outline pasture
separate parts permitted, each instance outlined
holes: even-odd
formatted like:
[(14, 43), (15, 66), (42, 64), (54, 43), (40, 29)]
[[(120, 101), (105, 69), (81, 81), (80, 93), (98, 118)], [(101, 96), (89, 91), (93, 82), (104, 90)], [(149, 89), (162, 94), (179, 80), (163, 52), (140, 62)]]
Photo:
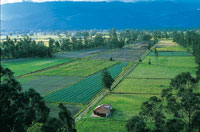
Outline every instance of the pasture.
[(18, 76), (33, 72), (46, 68), (54, 66), (60, 64), (69, 62), (73, 60), (74, 59), (66, 59), (50, 58), (25, 58), (27, 59), (22, 59), (8, 60), (4, 60), (2, 61), (2, 65), (3, 67), (7, 67), (11, 69), (15, 74), (13, 75)]
[(91, 60), (84, 59), (76, 61), (75, 61), (71, 63), (64, 65), (59, 66), (54, 68), (37, 73), (34, 75), (49, 76), (71, 76), (86, 77), (99, 71), (104, 69), (105, 68), (109, 67), (117, 63), (116, 61), (112, 61), (96, 60)]

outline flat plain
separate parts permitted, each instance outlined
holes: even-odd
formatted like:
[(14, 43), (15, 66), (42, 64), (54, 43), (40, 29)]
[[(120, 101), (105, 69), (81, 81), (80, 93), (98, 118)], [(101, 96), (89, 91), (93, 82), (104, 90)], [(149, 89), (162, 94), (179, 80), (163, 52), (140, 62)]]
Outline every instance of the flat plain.
[[(163, 56), (146, 56), (144, 60), (133, 69), (112, 92), (105, 97), (96, 105), (84, 116), (82, 120), (77, 123), (77, 129), (79, 132), (92, 131), (91, 128), (96, 128), (94, 132), (102, 132), (108, 130), (120, 132), (125, 132), (127, 131), (125, 126), (127, 121), (133, 116), (138, 114), (141, 109), (141, 104), (145, 101), (152, 96), (160, 96), (162, 89), (168, 88), (170, 84), (170, 80), (180, 73), (185, 72), (190, 72), (194, 77), (195, 75), (197, 65), (195, 63), (194, 57), (189, 55), (177, 56), (172, 56), (171, 54), (167, 54)], [(101, 104), (107, 104), (112, 105), (113, 111), (109, 117), (105, 118), (92, 117), (90, 116), (92, 113), (94, 108)], [(177, 49), (182, 49), (182, 47), (168, 40), (166, 41), (162, 41), (157, 45), (164, 46), (168, 51), (168, 52), (172, 52), (176, 54)], [(108, 123), (113, 125), (106, 125), (104, 122)], [(170, 51), (169, 50), (175, 48), (175, 50)], [(151, 64), (148, 64), (150, 60)], [(118, 124), (119, 121), (122, 124)], [(180, 52), (180, 50), (177, 51)]]

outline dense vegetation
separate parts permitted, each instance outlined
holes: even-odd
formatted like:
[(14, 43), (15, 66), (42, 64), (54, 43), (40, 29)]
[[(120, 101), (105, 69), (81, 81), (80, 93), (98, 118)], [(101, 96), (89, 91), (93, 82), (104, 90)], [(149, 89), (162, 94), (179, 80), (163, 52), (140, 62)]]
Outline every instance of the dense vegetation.
[[(36, 130), (40, 129), (45, 132), (71, 132), (75, 131), (75, 124), (73, 118), (72, 118), (70, 113), (67, 109), (63, 104), (59, 104), (60, 111), (59, 114), (59, 118), (50, 118), (49, 115), (50, 110), (46, 105), (42, 97), (33, 89), (29, 89), (28, 91), (24, 92), (22, 90), (20, 83), (16, 81), (13, 75), (13, 72), (9, 70), (11, 69), (1, 67), (0, 71), (1, 83), (1, 96), (0, 101), (1, 105), (0, 110), (1, 114), (0, 117), (1, 129), (0, 127), (1, 132), (6, 132), (10, 131), (15, 132), (23, 132), (30, 131), (30, 129), (36, 129)], [(39, 125), (36, 124), (39, 123)]]
[(7, 36), (6, 41), (2, 42), (1, 45), (1, 57), (6, 58), (18, 58), (35, 57), (51, 57), (53, 56), (52, 52), (51, 52), (49, 47), (45, 46), (43, 42), (42, 41), (37, 43), (29, 37), (27, 36), (22, 39), (18, 40), (15, 39), (13, 40), (8, 37)]

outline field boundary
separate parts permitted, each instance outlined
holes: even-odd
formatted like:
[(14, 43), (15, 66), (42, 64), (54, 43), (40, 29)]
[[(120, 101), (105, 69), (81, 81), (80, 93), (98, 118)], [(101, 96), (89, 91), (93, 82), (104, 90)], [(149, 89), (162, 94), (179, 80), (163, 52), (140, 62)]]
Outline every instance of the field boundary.
[[(147, 50), (143, 52), (144, 53), (137, 57), (137, 59), (135, 61), (136, 63), (122, 75), (118, 77), (117, 77), (115, 81), (111, 87), (111, 90), (113, 90), (124, 78), (125, 77), (140, 63), (139, 60), (140, 57), (142, 60), (149, 54), (150, 50), (147, 49)], [(107, 90), (104, 92), (99, 96), (98, 96), (91, 101), (86, 108), (78, 113), (76, 117), (75, 115), (75, 122), (79, 121), (82, 117), (84, 115), (95, 105), (108, 94), (111, 93)]]

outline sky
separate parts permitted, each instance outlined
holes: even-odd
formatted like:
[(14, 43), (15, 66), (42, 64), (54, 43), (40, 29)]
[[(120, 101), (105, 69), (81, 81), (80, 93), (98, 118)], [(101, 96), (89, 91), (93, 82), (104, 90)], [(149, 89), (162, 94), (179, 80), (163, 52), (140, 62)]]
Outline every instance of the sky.
[(200, 0), (0, 0), (2, 2), (0, 4), (12, 3), (21, 2), (40, 2), (55, 1), (80, 1), (95, 2), (103, 2), (101, 1), (109, 2), (116, 1), (127, 2), (131, 2), (146, 1), (177, 1), (182, 2), (180, 1), (189, 2), (194, 1), (199, 2)]
[(107, 2), (116, 1), (127, 2), (131, 2), (146, 1), (156, 1), (154, 0), (0, 0), (1, 2), (1, 4), (11, 3), (22, 2), (40, 2), (55, 1), (80, 1), (95, 2), (102, 2), (103, 1)]

